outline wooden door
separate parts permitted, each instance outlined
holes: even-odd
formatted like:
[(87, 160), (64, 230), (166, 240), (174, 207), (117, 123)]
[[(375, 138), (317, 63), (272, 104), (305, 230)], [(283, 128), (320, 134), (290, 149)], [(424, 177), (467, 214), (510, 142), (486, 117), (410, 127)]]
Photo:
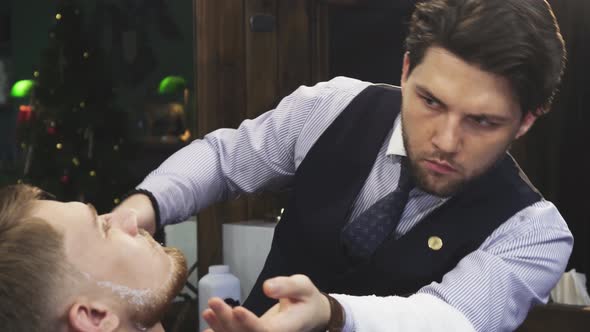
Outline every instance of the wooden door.
[[(278, 101), (302, 84), (309, 85), (327, 78), (327, 18), (325, 5), (316, 0), (194, 0), (195, 34), (195, 58), (196, 106), (198, 138), (215, 129), (224, 127), (235, 128), (245, 119), (255, 117), (274, 107)], [(222, 263), (222, 240), (221, 227), (222, 223), (268, 218), (278, 214), (284, 200), (279, 194), (262, 194), (252, 198), (242, 198), (231, 202), (217, 204), (198, 214), (198, 265), (200, 277), (206, 274), (209, 265)]]

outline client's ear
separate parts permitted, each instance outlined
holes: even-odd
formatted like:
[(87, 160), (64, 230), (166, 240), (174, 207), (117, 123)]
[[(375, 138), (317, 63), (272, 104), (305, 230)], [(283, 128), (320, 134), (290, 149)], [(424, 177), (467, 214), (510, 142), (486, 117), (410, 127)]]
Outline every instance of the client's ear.
[(69, 325), (74, 331), (85, 332), (109, 332), (113, 331), (119, 327), (120, 322), (119, 318), (111, 308), (104, 304), (99, 302), (92, 302), (84, 298), (80, 298), (75, 301), (68, 313), (68, 321)]

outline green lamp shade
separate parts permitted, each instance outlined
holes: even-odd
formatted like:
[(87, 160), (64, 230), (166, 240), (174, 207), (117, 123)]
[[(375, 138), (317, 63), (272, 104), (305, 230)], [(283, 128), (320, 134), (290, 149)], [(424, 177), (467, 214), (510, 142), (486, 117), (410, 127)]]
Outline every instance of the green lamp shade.
[(158, 90), (159, 94), (174, 94), (179, 92), (185, 89), (186, 85), (185, 79), (179, 76), (167, 76), (160, 82)]
[(35, 84), (33, 80), (21, 80), (16, 82), (13, 86), (11, 90), (11, 97), (16, 98), (23, 98), (29, 96)]

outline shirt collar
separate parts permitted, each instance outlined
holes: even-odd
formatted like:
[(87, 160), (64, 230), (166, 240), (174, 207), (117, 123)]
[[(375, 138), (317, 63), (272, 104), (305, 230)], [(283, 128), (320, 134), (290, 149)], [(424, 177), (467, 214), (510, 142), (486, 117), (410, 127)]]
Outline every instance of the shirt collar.
[(397, 116), (397, 117), (394, 123), (393, 133), (392, 133), (386, 153), (386, 155), (391, 156), (407, 156), (406, 151), (403, 140), (402, 126), (401, 119), (401, 114)]

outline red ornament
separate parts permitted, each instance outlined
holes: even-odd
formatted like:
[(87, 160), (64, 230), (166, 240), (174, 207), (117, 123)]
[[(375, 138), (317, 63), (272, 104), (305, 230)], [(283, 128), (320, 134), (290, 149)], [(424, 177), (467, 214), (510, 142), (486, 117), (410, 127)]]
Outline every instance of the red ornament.
[(64, 175), (60, 178), (60, 182), (64, 184), (70, 183), (69, 182), (69, 177), (68, 175)]
[(29, 105), (20, 105), (19, 107), (19, 111), (17, 119), (18, 123), (20, 123), (29, 122), (32, 118), (32, 107)]

